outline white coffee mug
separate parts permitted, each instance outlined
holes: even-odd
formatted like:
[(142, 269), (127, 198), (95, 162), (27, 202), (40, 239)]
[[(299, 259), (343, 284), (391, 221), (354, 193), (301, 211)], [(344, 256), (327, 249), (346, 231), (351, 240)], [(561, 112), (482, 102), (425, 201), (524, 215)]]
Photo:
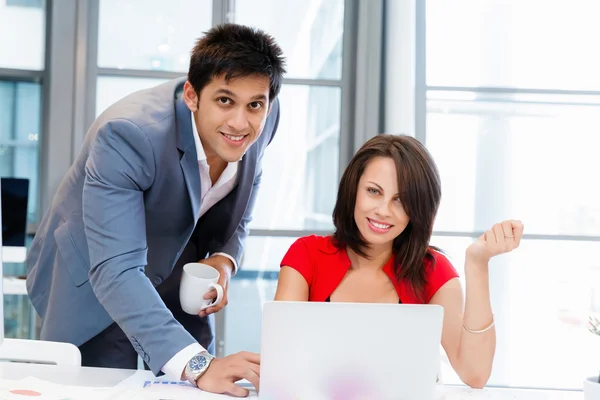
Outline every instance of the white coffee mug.
[[(183, 266), (183, 272), (180, 287), (180, 301), (182, 309), (187, 313), (193, 315), (198, 315), (200, 311), (212, 306), (220, 303), (223, 299), (224, 291), (222, 286), (217, 283), (220, 276), (219, 272), (214, 268), (208, 265), (200, 263), (189, 263)], [(213, 301), (204, 299), (204, 295), (213, 289), (217, 291), (217, 298)]]

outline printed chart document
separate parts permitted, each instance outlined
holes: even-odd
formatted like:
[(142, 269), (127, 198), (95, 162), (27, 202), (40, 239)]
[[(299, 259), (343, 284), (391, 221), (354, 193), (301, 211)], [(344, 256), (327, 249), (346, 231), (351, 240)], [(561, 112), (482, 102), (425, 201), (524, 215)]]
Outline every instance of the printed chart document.
[[(230, 396), (214, 394), (202, 391), (182, 382), (171, 382), (167, 380), (138, 380), (136, 385), (132, 380), (123, 385), (118, 385), (112, 388), (75, 386), (57, 384), (31, 377), (19, 380), (0, 380), (0, 400), (26, 400), (30, 399), (43, 400), (189, 400), (221, 400), (234, 398)], [(247, 399), (258, 399), (257, 395), (252, 393)]]
[[(169, 400), (174, 399), (217, 400), (231, 399), (235, 397), (210, 393), (201, 391), (186, 381), (174, 381), (166, 377), (156, 377), (149, 371), (138, 370), (137, 372), (117, 385), (118, 388), (125, 388), (135, 390), (141, 394), (155, 396), (154, 398), (165, 399)], [(249, 390), (250, 395), (244, 399), (258, 399), (258, 395), (249, 382), (245, 381), (237, 383)]]
[(129, 400), (131, 397), (119, 397), (123, 389), (109, 388), (100, 388), (86, 387), (68, 386), (56, 384), (30, 377), (19, 380), (0, 380), (0, 400), (25, 400), (29, 399), (44, 400), (74, 400), (85, 399), (94, 400), (107, 399), (111, 398), (121, 400)]

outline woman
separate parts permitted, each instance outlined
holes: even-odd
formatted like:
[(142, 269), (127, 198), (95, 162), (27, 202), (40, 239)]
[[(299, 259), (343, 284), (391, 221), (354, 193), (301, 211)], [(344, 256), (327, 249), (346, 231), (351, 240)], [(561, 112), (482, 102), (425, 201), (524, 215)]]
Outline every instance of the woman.
[(477, 388), (485, 386), (491, 372), (496, 342), (493, 313), (490, 304), (488, 263), (493, 256), (509, 252), (518, 247), (522, 236), (523, 226), (520, 221), (510, 220), (496, 224), (467, 248), (465, 258), (466, 302), (457, 272), (448, 259), (429, 244), (441, 196), (441, 185), (436, 165), (426, 148), (414, 138), (401, 135), (379, 135), (366, 142), (350, 162), (341, 180), (333, 216), (335, 232), (332, 236), (309, 236), (298, 239), (290, 248), (282, 261), (275, 300), (298, 301), (328, 301), (384, 303), (420, 303), (441, 305), (444, 309), (442, 344), (454, 369), (465, 384)]

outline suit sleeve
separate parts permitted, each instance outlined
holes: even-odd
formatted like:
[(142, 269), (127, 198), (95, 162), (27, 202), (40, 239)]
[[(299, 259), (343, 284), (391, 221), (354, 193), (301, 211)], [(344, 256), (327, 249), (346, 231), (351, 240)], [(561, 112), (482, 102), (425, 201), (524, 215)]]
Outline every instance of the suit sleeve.
[[(239, 267), (243, 252), (245, 241), (248, 235), (248, 224), (252, 221), (252, 216), (258, 193), (262, 177), (262, 158), (264, 154), (264, 149), (259, 158), (249, 201), (243, 216), (234, 234), (228, 242), (222, 248), (214, 249), (214, 253), (224, 253), (234, 258)], [(278, 127), (280, 117), (278, 100), (276, 99), (273, 105), (272, 113), (275, 113), (274, 121), (270, 132), (270, 136), (267, 145), (270, 144), (274, 137)]]
[(125, 120), (115, 120), (100, 128), (86, 163), (83, 193), (83, 217), (90, 258), (89, 281), (97, 298), (112, 318), (123, 330), (138, 353), (156, 375), (166, 362), (182, 349), (196, 341), (174, 318), (145, 274), (147, 260), (144, 191), (152, 185), (155, 174), (155, 164), (152, 146), (145, 134), (134, 124)]

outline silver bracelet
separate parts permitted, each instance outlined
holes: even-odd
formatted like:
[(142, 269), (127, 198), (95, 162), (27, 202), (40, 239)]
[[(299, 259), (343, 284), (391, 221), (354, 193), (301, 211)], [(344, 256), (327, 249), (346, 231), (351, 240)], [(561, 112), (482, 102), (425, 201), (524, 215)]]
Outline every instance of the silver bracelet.
[(472, 330), (466, 327), (463, 322), (462, 327), (467, 331), (474, 334), (478, 334), (483, 333), (489, 330), (495, 325), (495, 321), (494, 314), (492, 314), (492, 321), (490, 325), (485, 328), (481, 330)]

